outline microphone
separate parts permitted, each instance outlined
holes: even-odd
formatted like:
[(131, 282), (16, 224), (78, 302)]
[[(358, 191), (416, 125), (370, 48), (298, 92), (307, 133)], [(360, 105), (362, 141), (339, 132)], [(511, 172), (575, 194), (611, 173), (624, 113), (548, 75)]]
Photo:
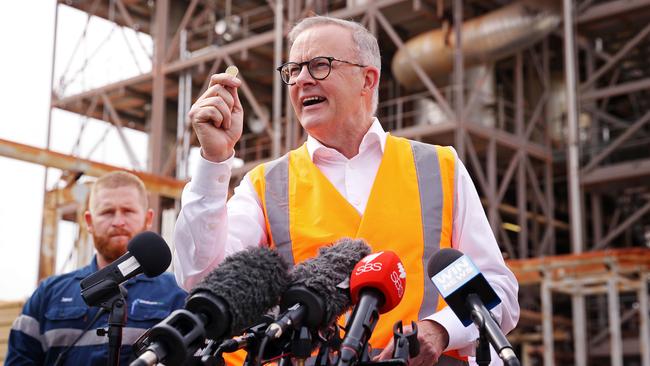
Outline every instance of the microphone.
[(519, 365), (519, 362), (510, 344), (489, 311), (502, 301), (479, 270), (468, 256), (455, 249), (445, 248), (433, 255), (428, 262), (427, 273), (445, 301), (466, 328), (473, 322), (478, 327), (479, 331), (487, 333), (488, 339), (506, 365)]
[(356, 263), (370, 252), (370, 247), (362, 240), (342, 239), (331, 246), (321, 247), (318, 256), (306, 260), (295, 266), (291, 274), (291, 284), (282, 297), (281, 308), (287, 310), (277, 321), (271, 324), (267, 330), (266, 335), (271, 338), (278, 338), (292, 325), (296, 330), (303, 325), (311, 329), (316, 329), (332, 323), (350, 306), (350, 298), (347, 291), (341, 291), (347, 287), (346, 283)]
[(146, 231), (134, 236), (128, 244), (126, 253), (102, 269), (84, 278), (80, 283), (82, 297), (88, 306), (96, 306), (109, 299), (120, 291), (118, 285), (143, 272), (147, 277), (155, 277), (163, 273), (169, 266), (171, 262), (171, 251), (163, 238), (154, 232)]
[(404, 294), (406, 282), (406, 273), (403, 265), (398, 256), (391, 250), (371, 254), (362, 259), (353, 270), (350, 280), (350, 289), (352, 302), (356, 304), (353, 313), (346, 326), (346, 333), (341, 346), (338, 366), (351, 365), (355, 364), (360, 357), (360, 353), (364, 348), (376, 325), (380, 314), (386, 313), (396, 307), (400, 302)]
[(223, 262), (192, 289), (184, 308), (174, 312), (166, 319), (151, 329), (146, 337), (137, 342), (149, 344), (132, 365), (153, 365), (160, 362), (170, 365), (182, 364), (188, 356), (192, 355), (202, 343), (205, 337), (212, 339), (221, 339), (241, 332), (261, 320), (268, 309), (274, 307), (289, 283), (288, 266), (276, 251), (263, 247), (244, 250), (228, 256)]

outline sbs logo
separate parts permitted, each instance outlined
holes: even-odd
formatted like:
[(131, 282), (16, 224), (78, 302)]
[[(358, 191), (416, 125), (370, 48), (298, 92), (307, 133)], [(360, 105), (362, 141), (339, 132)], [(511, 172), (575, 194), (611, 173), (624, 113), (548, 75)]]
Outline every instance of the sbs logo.
[(403, 298), (402, 297), (404, 293), (404, 287), (402, 281), (403, 281), (401, 277), (399, 272), (394, 270), (391, 274), (390, 278), (394, 285), (397, 292), (399, 298)]
[(382, 265), (381, 261), (376, 263), (365, 263), (364, 265), (357, 267), (355, 274), (358, 275), (368, 272), (378, 272), (382, 270)]

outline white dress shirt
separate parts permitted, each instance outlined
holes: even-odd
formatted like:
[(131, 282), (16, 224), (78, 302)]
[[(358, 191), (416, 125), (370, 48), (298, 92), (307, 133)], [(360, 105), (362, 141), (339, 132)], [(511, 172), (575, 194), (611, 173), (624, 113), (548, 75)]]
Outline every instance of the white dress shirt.
[[(182, 206), (175, 229), (175, 247), (174, 266), (177, 282), (188, 290), (220, 263), (228, 255), (248, 247), (259, 246), (267, 243), (266, 227), (260, 200), (247, 174), (234, 192), (233, 196), (227, 201), (228, 187), (231, 172), (232, 158), (222, 163), (213, 163), (201, 158), (194, 175), (183, 191)], [(458, 168), (454, 201), (455, 206), (452, 231), (452, 246), (470, 257), (490, 283), (503, 302), (491, 310), (504, 331), (508, 332), (514, 328), (519, 318), (519, 307), (517, 299), (518, 285), (514, 276), (505, 264), (472, 181), (463, 163), (457, 160)], [(363, 215), (383, 154), (387, 135), (376, 118), (363, 138), (357, 155), (349, 159), (334, 149), (325, 146), (310, 135), (307, 140), (307, 149), (312, 160), (344, 198)], [(478, 334), (475, 326), (465, 328), (450, 308), (446, 308), (426, 318), (439, 322), (449, 333), (449, 349), (459, 349), (462, 354), (472, 354)], [(498, 357), (493, 353), (493, 362)]]

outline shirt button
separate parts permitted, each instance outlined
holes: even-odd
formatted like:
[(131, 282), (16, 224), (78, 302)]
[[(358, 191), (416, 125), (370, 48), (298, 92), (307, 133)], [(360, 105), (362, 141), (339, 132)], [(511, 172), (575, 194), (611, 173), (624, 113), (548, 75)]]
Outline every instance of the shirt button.
[(217, 179), (218, 182), (221, 183), (225, 183), (227, 179), (226, 176), (227, 175), (220, 175)]

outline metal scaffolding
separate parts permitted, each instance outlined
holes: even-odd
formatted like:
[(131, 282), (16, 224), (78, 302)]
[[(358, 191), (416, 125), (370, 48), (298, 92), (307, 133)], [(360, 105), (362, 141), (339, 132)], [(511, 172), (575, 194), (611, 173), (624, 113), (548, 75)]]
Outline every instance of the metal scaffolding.
[[(650, 0), (517, 0), (273, 0), (178, 0), (57, 0), (57, 8), (69, 6), (112, 22), (118, 30), (130, 29), (152, 37), (151, 69), (126, 79), (76, 93), (66, 93), (65, 85), (78, 76), (66, 68), (57, 85), (53, 74), (51, 107), (108, 122), (118, 133), (133, 167), (157, 198), (152, 200), (155, 211), (178, 209), (179, 192), (189, 173), (188, 158), (197, 141), (185, 118), (193, 101), (206, 89), (209, 76), (234, 63), (240, 68), (240, 94), (245, 112), (244, 134), (236, 147), (236, 156), (244, 163), (234, 171), (231, 184), (236, 184), (249, 169), (300, 145), (306, 137), (294, 115), (275, 68), (285, 60), (288, 48), (284, 38), (291, 24), (312, 13), (358, 20), (379, 38), (383, 64), (377, 116), (385, 128), (395, 135), (430, 143), (454, 146), (473, 177), (498, 243), (521, 281), (530, 270), (538, 274), (535, 281), (521, 283), (522, 322), (514, 337), (526, 364), (626, 364), (650, 365), (648, 353), (643, 344), (648, 344), (647, 248), (650, 244), (650, 126)], [(56, 222), (64, 217), (74, 221), (83, 204), (69, 205), (77, 179), (70, 178), (63, 189), (52, 190), (45, 196), (40, 278), (54, 273)], [(98, 174), (113, 168), (73, 154), (69, 156), (0, 141), (0, 154), (64, 170), (63, 178)], [(122, 131), (127, 127), (143, 131), (150, 137), (147, 167), (140, 165)], [(621, 332), (627, 314), (638, 314), (641, 322), (634, 336), (639, 346), (630, 346), (630, 334)], [(626, 248), (643, 263), (628, 272), (628, 257), (601, 249)], [(594, 336), (594, 324), (605, 324), (609, 318), (609, 331)], [(138, 37), (129, 47), (132, 54), (138, 49), (149, 52)], [(76, 250), (82, 251), (88, 240), (81, 229)], [(637, 293), (637, 300), (625, 302), (622, 293)], [(575, 276), (557, 275), (563, 269), (576, 268)], [(581, 271), (595, 262), (603, 271)], [(610, 344), (611, 353), (600, 353), (603, 344)], [(602, 310), (589, 307), (596, 300)]]

